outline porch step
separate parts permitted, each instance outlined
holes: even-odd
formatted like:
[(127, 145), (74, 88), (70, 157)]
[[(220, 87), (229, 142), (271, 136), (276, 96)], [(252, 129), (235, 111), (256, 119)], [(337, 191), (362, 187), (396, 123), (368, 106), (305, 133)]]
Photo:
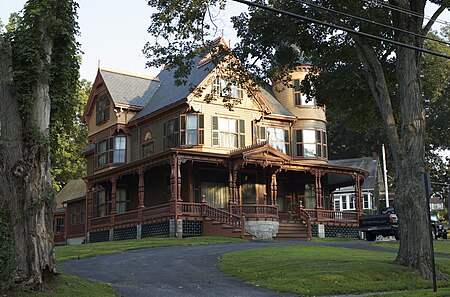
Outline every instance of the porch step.
[(308, 235), (308, 229), (306, 225), (305, 225), (301, 222), (292, 222), (280, 221), (279, 225), (279, 229), (275, 239), (280, 240), (309, 240)]

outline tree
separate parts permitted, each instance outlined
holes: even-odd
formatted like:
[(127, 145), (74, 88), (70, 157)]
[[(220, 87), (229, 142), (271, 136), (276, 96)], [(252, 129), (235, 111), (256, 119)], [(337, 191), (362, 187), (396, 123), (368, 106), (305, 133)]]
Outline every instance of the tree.
[[(241, 40), (236, 52), (248, 66), (260, 66), (253, 73), (273, 81), (285, 78), (294, 65), (304, 56), (308, 57), (317, 70), (311, 74), (321, 79), (325, 76), (333, 77), (337, 83), (344, 84), (340, 76), (346, 69), (354, 71), (365, 80), (364, 87), (370, 90), (371, 96), (379, 110), (387, 140), (392, 154), (397, 184), (396, 205), (400, 221), (401, 237), (396, 263), (416, 268), (424, 278), (431, 278), (431, 247), (428, 240), (430, 231), (425, 194), (422, 182), (422, 174), (425, 170), (425, 112), (420, 80), (420, 61), (423, 54), (410, 48), (395, 46), (390, 43), (372, 40), (354, 33), (348, 33), (325, 26), (252, 7), (249, 12), (234, 18), (235, 27)], [(422, 48), (424, 40), (421, 36), (427, 34), (435, 20), (450, 5), (443, 1), (430, 1), (440, 5), (430, 21), (425, 24), (423, 18), (426, 0), (352, 1), (281, 1), (269, 0), (257, 2), (282, 10), (323, 20), (334, 24), (384, 37), (409, 46)], [(215, 23), (207, 21), (212, 6), (225, 6), (225, 0), (197, 1), (175, 1), (153, 0), (148, 3), (159, 10), (152, 17), (152, 25), (148, 31), (159, 38), (155, 45), (147, 45), (145, 51), (150, 59), (150, 65), (166, 65), (174, 67), (181, 62), (190, 48), (198, 49), (207, 39)], [(400, 28), (402, 31), (365, 22), (334, 12), (323, 10), (322, 6)], [(392, 72), (395, 76), (392, 81), (389, 76)], [(396, 71), (385, 71), (390, 67)], [(318, 98), (321, 92), (316, 88)], [(181, 73), (186, 72), (186, 64)], [(407, 34), (411, 31), (417, 35)]]
[(0, 198), (7, 208), (14, 254), (14, 270), (10, 280), (32, 288), (41, 288), (45, 281), (56, 273), (53, 238), (53, 210), (55, 206), (50, 169), (50, 124), (59, 118), (61, 122), (73, 105), (78, 77), (79, 62), (76, 58), (78, 47), (75, 38), (78, 28), (76, 20), (77, 4), (71, 0), (29, 0), (24, 7), (23, 14), (8, 26), (8, 31), (0, 35), (0, 122), (1, 126), (0, 147)]
[(82, 121), (83, 111), (86, 105), (91, 88), (91, 83), (84, 79), (78, 82), (75, 98), (75, 104), (72, 111), (65, 110), (67, 116), (63, 117), (56, 117), (57, 119), (53, 125), (50, 133), (51, 141), (51, 154), (52, 174), (54, 189), (57, 191), (61, 190), (70, 180), (80, 178), (86, 175), (85, 160), (80, 153), (87, 147), (87, 126)]

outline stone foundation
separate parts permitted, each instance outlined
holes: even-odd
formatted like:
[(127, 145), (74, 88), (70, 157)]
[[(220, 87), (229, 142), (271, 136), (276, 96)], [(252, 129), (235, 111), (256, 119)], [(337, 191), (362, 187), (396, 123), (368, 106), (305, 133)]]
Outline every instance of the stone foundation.
[(256, 239), (260, 239), (264, 240), (273, 239), (273, 237), (275, 237), (278, 232), (279, 226), (279, 222), (277, 221), (246, 221), (245, 224), (245, 231), (253, 235)]

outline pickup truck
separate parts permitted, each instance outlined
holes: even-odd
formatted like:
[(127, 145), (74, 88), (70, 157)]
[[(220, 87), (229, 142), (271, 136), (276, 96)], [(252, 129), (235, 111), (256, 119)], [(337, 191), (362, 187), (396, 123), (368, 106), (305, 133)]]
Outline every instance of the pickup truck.
[(443, 238), (443, 239), (447, 239), (448, 235), (447, 229), (442, 225), (437, 215), (435, 214), (431, 214), (430, 220), (431, 222), (431, 228), (432, 234), (434, 239)]
[(398, 219), (393, 208), (386, 208), (381, 214), (375, 215), (365, 215), (360, 217), (359, 222), (359, 230), (365, 232), (365, 234), (367, 241), (375, 241), (377, 236), (377, 235), (388, 236), (394, 236), (396, 240), (400, 240), (399, 239)]

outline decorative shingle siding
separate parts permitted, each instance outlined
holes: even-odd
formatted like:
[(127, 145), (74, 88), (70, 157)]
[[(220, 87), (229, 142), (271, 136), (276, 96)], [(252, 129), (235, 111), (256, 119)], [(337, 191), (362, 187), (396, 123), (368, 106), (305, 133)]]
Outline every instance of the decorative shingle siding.
[(113, 240), (121, 240), (136, 239), (137, 237), (137, 230), (135, 225), (134, 227), (122, 228), (118, 229), (114, 229), (113, 238)]
[(137, 160), (140, 158), (139, 153), (139, 146), (140, 144), (138, 135), (138, 131), (137, 129), (132, 131), (131, 130), (129, 139), (130, 143), (129, 145), (130, 151), (130, 156), (129, 160), (132, 162)]
[(170, 228), (169, 221), (162, 221), (164, 222), (159, 222), (150, 224), (142, 225), (142, 233), (141, 238), (148, 237), (162, 237), (169, 236), (170, 234)]

